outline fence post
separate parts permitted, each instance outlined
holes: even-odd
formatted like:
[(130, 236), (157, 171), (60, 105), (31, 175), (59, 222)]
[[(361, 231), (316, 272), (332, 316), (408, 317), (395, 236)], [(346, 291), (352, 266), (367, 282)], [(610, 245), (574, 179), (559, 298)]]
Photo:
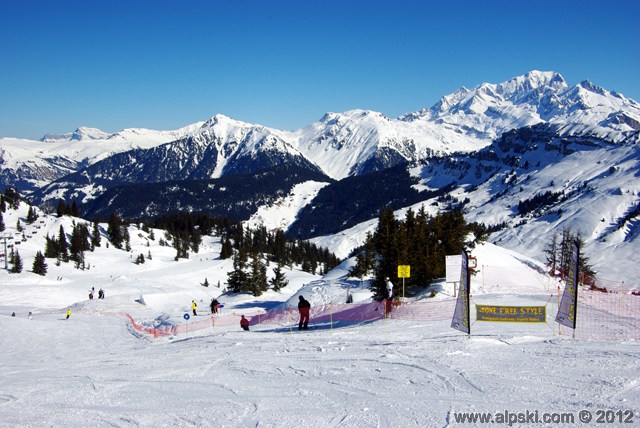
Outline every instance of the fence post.
[[(560, 285), (558, 285), (557, 288), (558, 292), (557, 293), (557, 311), (559, 311), (560, 307)], [(558, 324), (558, 332), (559, 336), (562, 336), (561, 329), (561, 325), (560, 323), (556, 323)]]

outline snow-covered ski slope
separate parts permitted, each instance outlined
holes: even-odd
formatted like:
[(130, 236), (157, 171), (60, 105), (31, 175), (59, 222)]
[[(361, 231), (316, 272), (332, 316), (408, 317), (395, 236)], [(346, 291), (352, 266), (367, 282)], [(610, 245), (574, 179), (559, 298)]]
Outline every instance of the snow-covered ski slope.
[[(290, 284), (279, 293), (270, 291), (259, 297), (222, 294), (226, 272), (231, 270), (230, 260), (219, 260), (220, 241), (215, 237), (206, 237), (199, 254), (175, 263), (173, 248), (157, 245), (162, 232), (155, 230), (155, 241), (145, 232), (130, 228), (132, 252), (107, 248), (105, 239), (97, 252), (85, 254), (91, 268), (82, 272), (63, 262), (60, 267), (48, 259), (49, 272), (45, 278), (29, 272), (35, 251), (42, 249), (47, 230), (52, 235), (63, 225), (68, 234), (72, 228), (70, 218), (41, 217), (40, 230), (18, 246), (26, 270), (19, 275), (0, 272), (0, 427), (54, 426), (81, 427), (184, 427), (309, 426), (332, 427), (476, 426), (457, 422), (464, 412), (500, 413), (513, 412), (563, 413), (574, 418), (574, 423), (547, 423), (539, 426), (579, 426), (579, 410), (624, 412), (631, 409), (634, 423), (640, 418), (640, 348), (635, 340), (577, 340), (559, 334), (550, 314), (548, 324), (473, 323), (470, 337), (450, 328), (450, 321), (385, 320), (330, 327), (312, 324), (312, 330), (300, 332), (285, 324), (254, 325), (251, 332), (243, 332), (238, 325), (219, 326), (155, 340), (133, 330), (124, 313), (138, 319), (183, 326), (193, 298), (198, 304), (199, 316), (189, 321), (209, 319), (208, 302), (215, 296), (225, 305), (221, 316), (257, 313), (293, 305), (301, 293), (315, 306), (343, 302), (348, 287), (360, 303), (370, 298), (365, 287), (346, 275), (351, 261), (322, 277), (285, 269)], [(548, 302), (555, 284), (526, 279), (501, 288), (486, 286), (481, 272), (472, 277), (473, 303), (537, 305)], [(499, 266), (537, 275), (538, 262), (525, 256), (488, 244), (472, 250), (480, 265)], [(8, 210), (3, 219), (11, 232), (17, 215), (25, 216), (25, 205), (17, 212)], [(451, 284), (438, 284), (436, 299), (451, 299)], [(89, 288), (105, 289), (106, 299), (89, 301)], [(153, 256), (142, 265), (132, 263), (138, 253)], [(69, 321), (64, 319), (67, 306), (73, 309)], [(550, 299), (549, 314), (554, 313), (554, 299)], [(201, 286), (206, 277), (211, 287)]]

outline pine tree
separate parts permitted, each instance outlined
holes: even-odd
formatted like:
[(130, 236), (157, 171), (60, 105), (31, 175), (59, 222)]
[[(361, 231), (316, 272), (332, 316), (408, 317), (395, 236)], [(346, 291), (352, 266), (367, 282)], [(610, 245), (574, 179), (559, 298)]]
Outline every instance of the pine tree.
[(88, 241), (89, 235), (87, 226), (83, 223), (79, 223), (74, 226), (72, 232), (69, 248), (70, 255), (70, 259), (79, 262), (81, 259), (84, 260), (84, 252), (90, 249), (90, 245)]
[(270, 281), (271, 287), (272, 285), (273, 290), (277, 292), (288, 285), (288, 280), (287, 280), (280, 264), (278, 264), (273, 270), (274, 276)]
[(48, 267), (46, 261), (45, 257), (41, 251), (38, 251), (35, 256), (32, 268), (33, 273), (44, 276), (46, 275)]
[(550, 241), (546, 247), (545, 246), (544, 252), (546, 259), (547, 265), (550, 269), (552, 275), (555, 275), (558, 267), (558, 259), (559, 249), (558, 234), (554, 231)]
[(20, 255), (17, 249), (13, 255), (11, 262), (12, 262), (12, 268), (10, 269), (10, 273), (21, 273), (23, 269), (23, 263)]
[(196, 254), (199, 253), (199, 249), (202, 242), (202, 236), (198, 230), (194, 228), (193, 233), (191, 233), (190, 238), (190, 247), (192, 251)]
[(559, 255), (560, 259), (559, 266), (563, 279), (567, 276), (570, 268), (574, 245), (576, 243), (579, 251), (578, 266), (580, 273), (593, 277), (597, 274), (589, 263), (589, 259), (586, 255), (584, 251), (585, 242), (580, 233), (575, 234), (570, 228), (564, 228), (562, 231), (562, 236), (559, 245)]
[(202, 283), (202, 286), (207, 287), (209, 287), (209, 283), (207, 278), (206, 277), (204, 283)]
[(234, 270), (228, 273), (228, 277), (227, 282), (229, 291), (236, 292), (244, 292), (247, 285), (248, 276), (246, 272), (245, 272), (247, 260), (246, 251), (241, 247), (240, 249), (234, 252), (233, 263)]
[(222, 246), (220, 256), (221, 259), (227, 259), (233, 256), (233, 246), (228, 236), (224, 239)]
[(61, 217), (67, 213), (67, 209), (65, 204), (63, 200), (59, 199), (57, 205), (56, 213), (57, 217)]
[(589, 259), (586, 255), (584, 251), (585, 243), (584, 239), (579, 231), (575, 236), (575, 241), (577, 245), (579, 252), (578, 264), (579, 266), (579, 271), (582, 275), (586, 275), (591, 277), (595, 277), (596, 273), (593, 268), (589, 263)]
[(92, 233), (91, 238), (91, 251), (93, 251), (96, 247), (100, 247), (101, 243), (101, 237), (99, 223), (97, 218), (96, 218), (93, 223)]
[(66, 235), (62, 225), (60, 225), (59, 233), (57, 242), (58, 256), (62, 261), (67, 262), (69, 261), (68, 244), (66, 239)]
[(59, 256), (58, 243), (55, 239), (52, 239), (47, 233), (46, 239), (44, 256), (47, 258), (56, 258)]
[(121, 226), (121, 234), (123, 238), (125, 245), (125, 249), (127, 252), (131, 251), (130, 239), (130, 235), (128, 229), (128, 223), (123, 223)]
[(75, 268), (78, 269), (84, 270), (85, 268), (85, 256), (84, 252), (79, 252), (81, 253), (77, 254), (73, 260), (75, 261)]
[(254, 296), (260, 296), (263, 292), (267, 290), (268, 284), (266, 274), (266, 267), (262, 260), (260, 253), (256, 252), (252, 253), (251, 272), (249, 278), (249, 291), (251, 291)]
[(176, 254), (175, 259), (176, 261), (181, 258), (188, 259), (189, 257), (189, 253), (188, 251), (190, 247), (190, 243), (188, 239), (186, 239), (184, 232), (177, 232), (173, 238), (174, 247), (176, 250)]
[(124, 239), (122, 232), (123, 232), (123, 223), (117, 214), (111, 213), (108, 223), (108, 227), (107, 234), (109, 240), (113, 246), (121, 250)]
[(36, 221), (38, 217), (35, 207), (31, 206), (30, 206), (28, 210), (28, 213), (26, 219), (27, 224), (31, 224), (35, 222)]
[(2, 212), (4, 211), (2, 210), (0, 210), (0, 232), (4, 231), (6, 227), (5, 226), (4, 220)]

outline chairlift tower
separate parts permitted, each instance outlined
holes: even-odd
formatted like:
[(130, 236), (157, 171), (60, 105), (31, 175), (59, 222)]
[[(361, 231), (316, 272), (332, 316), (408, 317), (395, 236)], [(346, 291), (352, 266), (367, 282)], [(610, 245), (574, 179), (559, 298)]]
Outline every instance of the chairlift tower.
[(4, 256), (5, 266), (5, 270), (8, 270), (8, 263), (7, 244), (7, 239), (11, 238), (12, 236), (9, 234), (2, 234), (1, 236), (0, 234), (0, 239), (2, 239), (4, 243)]

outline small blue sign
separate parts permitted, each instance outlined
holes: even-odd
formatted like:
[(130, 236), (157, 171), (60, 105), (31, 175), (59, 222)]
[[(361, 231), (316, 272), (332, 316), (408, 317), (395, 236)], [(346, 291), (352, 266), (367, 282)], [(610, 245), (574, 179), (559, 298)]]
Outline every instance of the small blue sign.
[(190, 319), (190, 315), (187, 313), (185, 313), (183, 317), (185, 320), (189, 320)]

